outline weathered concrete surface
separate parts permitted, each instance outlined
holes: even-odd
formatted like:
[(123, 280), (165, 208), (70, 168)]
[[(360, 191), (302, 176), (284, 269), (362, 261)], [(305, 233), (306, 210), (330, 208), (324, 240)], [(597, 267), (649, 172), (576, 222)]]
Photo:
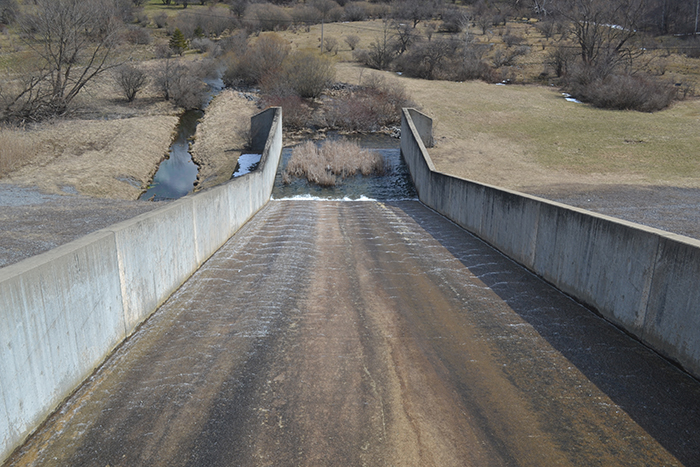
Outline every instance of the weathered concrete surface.
[(441, 216), (417, 203), (273, 201), (245, 226), (139, 329), (42, 429), (8, 465), (178, 466), (261, 465), (541, 466), (700, 465), (700, 385), (643, 346)]
[(454, 221), (559, 288), (597, 311), (607, 319), (620, 326), (667, 357), (675, 361), (696, 377), (700, 377), (700, 290), (697, 286), (700, 272), (700, 241), (535, 197), (443, 174), (435, 171), (422, 139), (430, 134), (431, 120), (417, 111), (404, 109), (402, 116), (402, 153), (410, 169), (421, 201)]
[(219, 187), (169, 203), (160, 208), (99, 231), (50, 251), (0, 269), (0, 459), (5, 459), (112, 351), (128, 335), (160, 305), (213, 253), (269, 200), (281, 152), (282, 138), (281, 109), (271, 108), (252, 118), (251, 125), (265, 145), (259, 169)]

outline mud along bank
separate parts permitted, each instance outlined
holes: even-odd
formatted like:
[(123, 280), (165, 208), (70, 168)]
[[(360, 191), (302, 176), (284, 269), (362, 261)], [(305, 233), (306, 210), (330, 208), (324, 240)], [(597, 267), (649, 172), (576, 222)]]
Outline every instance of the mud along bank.
[(436, 171), (426, 148), (431, 145), (432, 119), (412, 109), (404, 109), (402, 113), (402, 153), (410, 169), (421, 201), (481, 238), (557, 287), (593, 309), (663, 355), (678, 363), (696, 377), (700, 376), (700, 291), (697, 286), (700, 275), (700, 241), (512, 191), (443, 174)]
[(281, 109), (271, 108), (253, 117), (251, 123), (253, 141), (263, 153), (259, 169), (220, 186), (179, 200), (0, 270), (0, 382), (0, 459), (6, 458), (43, 420), (66, 397), (100, 364), (109, 353), (145, 319), (236, 231), (269, 200), (280, 155), (282, 142)]

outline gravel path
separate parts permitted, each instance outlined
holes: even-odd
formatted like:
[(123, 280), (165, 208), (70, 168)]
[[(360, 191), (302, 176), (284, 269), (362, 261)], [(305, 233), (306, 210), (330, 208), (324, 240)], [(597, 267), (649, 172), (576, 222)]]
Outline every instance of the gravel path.
[(535, 188), (526, 191), (531, 194), (555, 201), (652, 227), (694, 238), (700, 239), (700, 189), (659, 186), (632, 186), (628, 185), (608, 186), (554, 186), (547, 189)]
[(39, 190), (8, 184), (0, 184), (0, 267), (4, 267), (74, 240), (94, 231), (154, 209), (162, 205), (157, 202), (96, 199), (83, 196), (65, 196), (43, 193)]

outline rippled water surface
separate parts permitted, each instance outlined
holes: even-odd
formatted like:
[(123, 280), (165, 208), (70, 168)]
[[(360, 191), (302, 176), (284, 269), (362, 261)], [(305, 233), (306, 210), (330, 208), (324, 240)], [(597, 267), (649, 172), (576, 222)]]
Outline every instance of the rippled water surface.
[(338, 179), (339, 183), (332, 187), (321, 187), (310, 184), (304, 179), (295, 179), (289, 184), (283, 184), (282, 179), (282, 174), (288, 163), (292, 153), (292, 148), (284, 148), (273, 191), (273, 199), (296, 198), (351, 199), (353, 200), (367, 198), (385, 201), (390, 200), (402, 200), (417, 199), (417, 195), (407, 167), (400, 153), (399, 140), (384, 136), (363, 136), (356, 138), (347, 138), (356, 140), (362, 147), (380, 152), (386, 161), (389, 169), (387, 174), (380, 176), (375, 175), (366, 177), (360, 175), (344, 179)]

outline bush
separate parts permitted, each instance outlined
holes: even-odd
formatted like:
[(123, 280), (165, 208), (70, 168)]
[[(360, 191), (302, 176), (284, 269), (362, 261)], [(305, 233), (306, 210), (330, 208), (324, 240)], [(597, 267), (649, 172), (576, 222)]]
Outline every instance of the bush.
[(210, 53), (210, 55), (215, 55), (218, 47), (216, 43), (207, 38), (193, 38), (190, 43), (190, 47), (200, 53)]
[(206, 99), (207, 87), (203, 81), (202, 70), (204, 69), (199, 62), (178, 62), (168, 59), (163, 62), (160, 68), (156, 71), (155, 83), (161, 94), (165, 100), (171, 100), (178, 106), (187, 109), (197, 109), (202, 107)]
[(456, 55), (456, 44), (452, 41), (440, 39), (433, 41), (420, 43), (409, 49), (407, 53), (400, 57), (397, 61), (396, 68), (409, 76), (427, 79), (448, 79), (450, 73), (444, 68), (450, 57)]
[(344, 12), (344, 20), (353, 22), (358, 21), (365, 21), (368, 15), (367, 10), (366, 4), (363, 2), (353, 2), (345, 5)]
[(135, 99), (136, 94), (144, 88), (148, 81), (148, 77), (146, 73), (136, 66), (130, 63), (127, 63), (117, 68), (114, 74), (114, 80), (128, 101), (131, 102)]
[(168, 20), (168, 16), (166, 13), (162, 12), (153, 17), (153, 21), (157, 28), (161, 29), (165, 27), (167, 24)]
[(292, 9), (291, 14), (292, 19), (295, 24), (300, 25), (305, 25), (307, 26), (321, 23), (321, 14), (318, 9), (312, 7), (307, 5), (297, 5)]
[(123, 32), (123, 36), (124, 40), (130, 44), (135, 45), (146, 45), (151, 43), (151, 35), (148, 29), (141, 27), (133, 25), (129, 25)]
[(337, 54), (338, 48), (338, 40), (333, 37), (329, 37), (324, 39), (324, 50), (329, 53), (335, 52), (335, 54)]
[(9, 25), (13, 24), (17, 18), (19, 13), (19, 6), (16, 0), (0, 0), (0, 24)]
[(275, 106), (279, 106), (283, 108), (283, 124), (286, 129), (296, 130), (305, 128), (308, 124), (312, 115), (312, 110), (298, 95), (290, 94), (285, 95), (266, 95), (262, 100), (263, 107)]
[(403, 86), (396, 82), (388, 82), (379, 76), (372, 74), (365, 81), (365, 85), (354, 92), (334, 100), (327, 104), (324, 110), (325, 123), (329, 127), (347, 131), (372, 132), (385, 127), (399, 124), (401, 108), (414, 105), (410, 100)]
[(349, 35), (345, 37), (345, 41), (348, 45), (352, 51), (354, 51), (359, 43), (360, 43), (360, 37), (356, 35)]
[(251, 4), (246, 10), (243, 22), (244, 26), (250, 31), (265, 31), (284, 30), (288, 28), (292, 21), (292, 17), (283, 9), (274, 5), (265, 3), (259, 4)]
[(652, 112), (662, 110), (670, 105), (676, 97), (677, 90), (672, 84), (659, 81), (649, 76), (624, 74), (610, 74), (602, 76), (596, 71), (584, 66), (577, 66), (567, 77), (566, 89), (575, 98), (599, 108), (618, 110), (633, 110), (645, 112)]
[(379, 153), (361, 148), (358, 144), (344, 140), (326, 141), (319, 147), (314, 142), (308, 141), (295, 147), (283, 175), (283, 181), (288, 184), (292, 178), (306, 178), (309, 183), (325, 186), (332, 186), (337, 184), (337, 178), (345, 178), (354, 176), (358, 174), (365, 176), (376, 174), (380, 175), (386, 173), (386, 163)]
[(290, 47), (281, 37), (273, 33), (260, 34), (254, 43), (248, 47), (242, 55), (230, 51), (225, 60), (226, 66), (223, 78), (226, 85), (253, 85), (261, 83), (268, 76), (281, 71), (283, 63), (289, 53)]
[(524, 42), (524, 38), (518, 35), (514, 34), (509, 31), (507, 31), (505, 35), (504, 35), (502, 39), (508, 48), (512, 47), (515, 45), (519, 45), (523, 43)]
[(287, 58), (283, 66), (282, 78), (296, 94), (304, 98), (318, 98), (326, 88), (331, 85), (335, 77), (335, 69), (331, 59), (309, 52), (295, 52)]
[(529, 53), (529, 47), (524, 46), (513, 49), (507, 49), (505, 50), (499, 49), (494, 53), (493, 62), (495, 68), (507, 67), (515, 65), (515, 61), (518, 57), (526, 55)]

